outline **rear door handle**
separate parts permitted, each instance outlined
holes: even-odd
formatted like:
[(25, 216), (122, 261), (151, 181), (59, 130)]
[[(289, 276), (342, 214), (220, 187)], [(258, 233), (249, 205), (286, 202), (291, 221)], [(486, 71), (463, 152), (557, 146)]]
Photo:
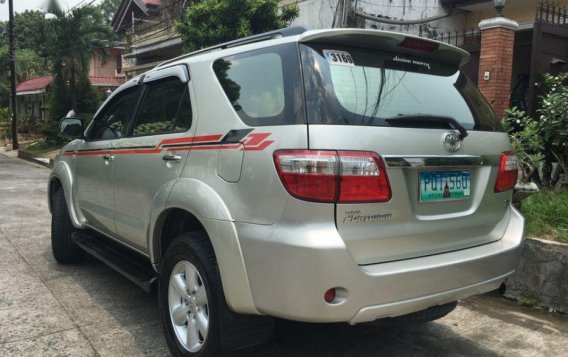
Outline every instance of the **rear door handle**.
[(180, 155), (170, 154), (163, 156), (163, 160), (167, 162), (172, 162), (177, 163), (181, 162), (182, 158)]
[(115, 157), (113, 156), (115, 155), (103, 155), (103, 160), (109, 161), (113, 161)]

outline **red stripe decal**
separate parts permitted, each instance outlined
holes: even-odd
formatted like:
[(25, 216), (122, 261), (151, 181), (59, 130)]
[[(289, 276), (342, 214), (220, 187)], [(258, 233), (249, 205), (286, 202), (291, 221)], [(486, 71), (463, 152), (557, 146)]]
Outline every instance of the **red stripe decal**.
[(73, 153), (75, 155), (79, 156), (98, 155), (108, 155), (112, 153), (112, 150), (101, 150), (99, 151), (81, 151)]
[(245, 146), (244, 150), (247, 151), (259, 151), (263, 150), (272, 144), (275, 141), (268, 140), (266, 141), (265, 141), (256, 146)]
[(245, 139), (244, 145), (247, 146), (254, 146), (258, 145), (265, 139), (272, 134), (268, 133), (250, 133)]
[(213, 150), (220, 149), (218, 150), (231, 149), (238, 149), (242, 147), (242, 145), (240, 144), (222, 144), (220, 145), (198, 145), (183, 147), (167, 148), (167, 151), (177, 151), (198, 150)]
[(155, 148), (133, 149), (126, 148), (88, 151), (65, 151), (62, 156), (76, 156), (103, 155), (118, 154), (116, 155), (139, 154), (159, 154), (162, 150), (162, 146), (176, 144), (189, 144), (185, 146), (165, 148), (167, 152), (176, 151), (198, 150), (202, 151), (207, 150), (225, 150), (238, 149), (248, 151), (258, 151), (263, 150), (272, 144), (274, 141), (265, 139), (269, 137), (272, 133), (250, 133), (244, 140), (242, 145), (233, 143), (229, 144), (208, 145), (188, 145), (193, 143), (217, 142), (224, 136), (219, 134), (197, 136), (193, 137), (186, 137), (162, 140)]
[(161, 149), (134, 149), (120, 148), (122, 149), (117, 149), (112, 151), (113, 154), (156, 154), (161, 152)]
[(162, 141), (158, 144), (158, 148), (159, 147), (163, 146), (161, 145), (174, 144), (189, 143), (198, 142), (217, 141), (221, 139), (223, 135), (219, 135), (215, 134), (216, 135), (207, 135), (191, 137), (178, 138), (172, 139), (167, 139)]

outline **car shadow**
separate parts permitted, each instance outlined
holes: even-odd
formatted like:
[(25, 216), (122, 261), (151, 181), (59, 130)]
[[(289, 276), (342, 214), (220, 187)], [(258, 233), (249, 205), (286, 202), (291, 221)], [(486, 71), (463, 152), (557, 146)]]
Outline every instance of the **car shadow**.
[[(227, 353), (228, 357), (293, 356), (334, 356), (351, 357), (389, 355), (437, 356), (456, 355), (498, 355), (473, 341), (453, 331), (449, 326), (436, 322), (402, 326), (386, 326), (370, 323), (353, 326), (346, 324), (310, 324), (276, 319), (274, 338), (269, 343), (239, 351)], [(148, 295), (131, 282), (92, 257), (88, 257), (84, 263), (69, 266), (73, 283), (95, 304), (102, 314), (106, 314), (112, 322), (111, 331), (100, 331), (84, 328), (95, 349), (125, 355), (155, 356), (168, 355), (167, 348), (159, 319), (158, 301), (156, 291)], [(108, 339), (108, 332), (120, 336), (128, 336), (128, 341), (113, 341), (114, 347), (102, 345), (103, 341)], [(99, 323), (94, 326), (102, 327), (106, 325)], [(51, 251), (46, 251), (44, 255), (51, 255)], [(119, 349), (122, 343), (125, 349)]]
[(489, 356), (498, 354), (486, 349), (473, 341), (456, 334), (452, 329), (442, 324), (434, 322), (403, 326), (396, 326), (386, 327), (371, 323), (352, 326), (345, 324), (311, 324), (280, 320), (276, 320), (274, 340), (270, 343), (234, 353), (233, 356), (248, 356), (252, 357), (267, 356), (275, 357), (282, 356), (340, 356), (344, 357), (367, 356), (398, 355), (410, 356), (482, 355)]

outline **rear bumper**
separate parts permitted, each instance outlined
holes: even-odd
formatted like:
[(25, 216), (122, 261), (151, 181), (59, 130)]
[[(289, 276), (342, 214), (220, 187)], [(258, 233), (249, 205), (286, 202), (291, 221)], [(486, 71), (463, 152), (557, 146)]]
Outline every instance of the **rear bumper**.
[[(522, 251), (524, 218), (512, 207), (510, 220), (502, 240), (467, 249), (424, 257), (359, 267), (349, 254), (334, 224), (321, 223), (307, 226), (280, 223), (272, 226), (266, 226), (238, 223), (237, 228), (255, 305), (259, 312), (276, 317), (309, 322), (348, 322), (353, 324), (406, 314), (495, 289), (517, 268)], [(346, 293), (339, 303), (327, 304), (322, 297), (327, 289), (336, 287), (344, 288)]]

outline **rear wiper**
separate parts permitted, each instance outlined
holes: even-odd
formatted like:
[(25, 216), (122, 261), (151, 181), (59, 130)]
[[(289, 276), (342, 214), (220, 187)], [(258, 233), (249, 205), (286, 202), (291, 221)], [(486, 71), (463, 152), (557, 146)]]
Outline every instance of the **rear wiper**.
[(469, 135), (467, 131), (458, 121), (450, 117), (425, 115), (423, 114), (418, 114), (414, 115), (402, 115), (395, 117), (384, 119), (384, 121), (390, 125), (395, 126), (425, 128), (440, 128), (440, 124), (444, 124), (451, 129), (456, 129), (459, 133), (459, 139), (462, 140)]

